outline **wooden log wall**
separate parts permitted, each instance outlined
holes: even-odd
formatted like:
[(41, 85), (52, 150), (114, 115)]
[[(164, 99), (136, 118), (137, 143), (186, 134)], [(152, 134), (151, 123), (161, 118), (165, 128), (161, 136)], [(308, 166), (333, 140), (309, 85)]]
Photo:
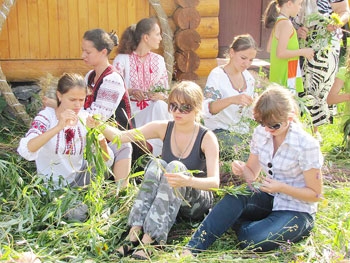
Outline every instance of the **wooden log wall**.
[(161, 0), (162, 7), (167, 15), (169, 24), (175, 33), (175, 46), (178, 48), (175, 54), (175, 79), (187, 79), (192, 80), (206, 78), (212, 69), (217, 66), (218, 45), (219, 25), (219, 0), (177, 0), (173, 1)]
[[(125, 28), (143, 18), (149, 16), (151, 7), (148, 0), (105, 0), (101, 1), (89, 0), (17, 0), (10, 12), (0, 36), (0, 62), (4, 73), (8, 81), (35, 81), (49, 73), (55, 76), (59, 76), (64, 72), (76, 72), (84, 75), (91, 67), (85, 64), (81, 58), (81, 39), (85, 31), (94, 28), (102, 28), (107, 32), (115, 30), (120, 37)], [(116, 56), (115, 50), (110, 55), (110, 60)], [(1, 5), (4, 0), (0, 0)]]
[[(105, 0), (101, 1), (85, 0), (17, 0), (11, 11), (0, 35), (0, 63), (8, 81), (35, 81), (49, 73), (55, 76), (59, 76), (64, 72), (74, 72), (85, 74), (91, 67), (87, 66), (81, 59), (81, 38), (84, 32), (89, 29), (99, 27), (107, 31), (116, 30), (119, 36), (126, 27), (145, 17), (156, 16), (154, 10), (150, 5), (148, 0)], [(216, 58), (218, 53), (219, 13), (219, 0), (160, 0), (162, 6), (168, 17), (168, 21), (174, 32), (179, 32), (180, 26), (186, 30), (191, 30), (191, 39), (196, 48), (188, 50), (182, 54), (190, 61), (195, 60), (191, 65), (184, 63), (180, 66), (188, 79), (207, 77), (211, 69), (217, 65)], [(196, 19), (190, 21), (186, 12), (195, 13)], [(116, 53), (112, 52), (110, 56), (111, 60), (115, 57)], [(182, 13), (176, 10), (180, 8), (184, 9)], [(178, 25), (174, 21), (174, 17), (177, 17)], [(156, 52), (163, 54), (162, 48)]]

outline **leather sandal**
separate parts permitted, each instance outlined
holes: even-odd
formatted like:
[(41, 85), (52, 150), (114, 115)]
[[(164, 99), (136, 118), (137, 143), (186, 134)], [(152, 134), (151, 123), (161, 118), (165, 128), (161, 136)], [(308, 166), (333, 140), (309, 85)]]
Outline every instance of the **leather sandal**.
[(133, 241), (127, 240), (125, 241), (124, 241), (121, 247), (123, 251), (124, 252), (121, 252), (117, 250), (116, 253), (120, 258), (125, 257), (131, 255), (134, 250), (139, 244), (139, 240)]
[[(157, 245), (157, 243), (158, 242), (154, 241), (151, 243), (147, 244), (143, 244), (143, 246), (140, 245), (136, 248), (134, 250), (131, 256), (132, 258), (140, 260), (149, 260), (153, 253), (151, 248), (149, 249), (148, 249), (144, 247), (155, 246)], [(140, 254), (136, 254), (140, 252), (143, 252)], [(157, 247), (153, 247), (155, 248)]]

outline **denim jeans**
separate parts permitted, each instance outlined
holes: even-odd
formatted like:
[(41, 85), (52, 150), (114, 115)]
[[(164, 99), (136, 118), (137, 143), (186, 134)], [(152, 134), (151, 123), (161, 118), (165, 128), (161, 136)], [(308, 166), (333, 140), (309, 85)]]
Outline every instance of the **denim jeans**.
[(194, 253), (198, 253), (201, 250), (206, 250), (211, 244), (231, 227), (235, 230), (241, 248), (252, 249), (259, 252), (272, 250), (278, 248), (282, 243), (296, 242), (308, 235), (313, 226), (314, 220), (310, 214), (301, 212), (291, 211), (272, 211), (273, 201), (273, 196), (262, 192), (249, 195), (240, 195), (236, 197), (228, 194), (223, 199), (217, 203), (201, 224), (186, 246)]

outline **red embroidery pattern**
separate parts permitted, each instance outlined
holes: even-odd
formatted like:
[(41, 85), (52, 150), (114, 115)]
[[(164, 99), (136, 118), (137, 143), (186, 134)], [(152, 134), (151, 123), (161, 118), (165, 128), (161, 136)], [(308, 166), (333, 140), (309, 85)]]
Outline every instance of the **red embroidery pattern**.
[(147, 101), (150, 101), (148, 100), (141, 100), (143, 101), (138, 101), (136, 105), (141, 109), (139, 110), (142, 110), (148, 106), (149, 106), (149, 105)]
[(46, 132), (47, 128), (45, 124), (42, 122), (36, 119), (32, 122), (32, 124), (31, 125), (33, 129), (39, 130), (42, 133)]
[(131, 88), (135, 88), (140, 89), (145, 91), (149, 91), (149, 88), (156, 84), (154, 83), (158, 81), (156, 79), (160, 73), (159, 64), (160, 63), (158, 58), (155, 54), (149, 53), (145, 61), (143, 63), (134, 52), (129, 56), (130, 62), (130, 84)]
[(71, 154), (72, 151), (74, 146), (73, 141), (73, 139), (75, 135), (75, 130), (71, 128), (69, 128), (65, 130), (65, 135), (66, 147), (65, 154)]
[(98, 97), (105, 101), (117, 102), (118, 99), (120, 95), (119, 92), (117, 92), (113, 90), (100, 90), (98, 94)]

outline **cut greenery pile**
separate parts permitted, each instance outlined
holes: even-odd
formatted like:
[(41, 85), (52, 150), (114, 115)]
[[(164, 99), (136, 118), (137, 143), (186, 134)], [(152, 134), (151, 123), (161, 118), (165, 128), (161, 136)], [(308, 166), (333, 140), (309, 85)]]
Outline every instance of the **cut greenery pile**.
[[(51, 184), (44, 183), (42, 179), (36, 175), (34, 163), (23, 160), (15, 151), (20, 137), (26, 132), (21, 124), (2, 113), (0, 131), (2, 135), (0, 141), (0, 259), (6, 262), (14, 262), (25, 252), (32, 252), (43, 262), (130, 262), (131, 258), (119, 259), (115, 251), (124, 237), (128, 214), (139, 187), (136, 179), (143, 173), (136, 173), (132, 175), (130, 187), (120, 190), (117, 184), (98, 174), (94, 183), (85, 188), (64, 188), (60, 190), (54, 190)], [(214, 243), (210, 250), (201, 254), (196, 258), (181, 258), (181, 249), (187, 242), (192, 232), (198, 226), (198, 222), (177, 222), (170, 233), (169, 244), (161, 250), (155, 250), (151, 262), (338, 262), (349, 256), (350, 216), (350, 186), (348, 179), (350, 167), (349, 160), (350, 153), (342, 150), (341, 145), (343, 136), (338, 132), (337, 124), (322, 127), (321, 132), (324, 139), (323, 148), (326, 158), (325, 189), (324, 198), (320, 203), (315, 228), (309, 238), (298, 244), (287, 244), (277, 251), (261, 254), (239, 249), (233, 233), (228, 233)], [(64, 216), (69, 205), (83, 201), (89, 206), (89, 218), (85, 223), (67, 221)], [(245, 192), (244, 187), (235, 187), (231, 179), (216, 192), (218, 197), (227, 192), (234, 194)], [(248, 152), (248, 137), (239, 146), (239, 151), (232, 150), (228, 159), (240, 159), (243, 154)], [(229, 162), (223, 162), (223, 173), (229, 173)], [(333, 168), (337, 168), (337, 174), (332, 174)], [(90, 160), (98, 164), (101, 160)], [(97, 134), (89, 133), (93, 138)], [(95, 159), (100, 155), (95, 154)]]

